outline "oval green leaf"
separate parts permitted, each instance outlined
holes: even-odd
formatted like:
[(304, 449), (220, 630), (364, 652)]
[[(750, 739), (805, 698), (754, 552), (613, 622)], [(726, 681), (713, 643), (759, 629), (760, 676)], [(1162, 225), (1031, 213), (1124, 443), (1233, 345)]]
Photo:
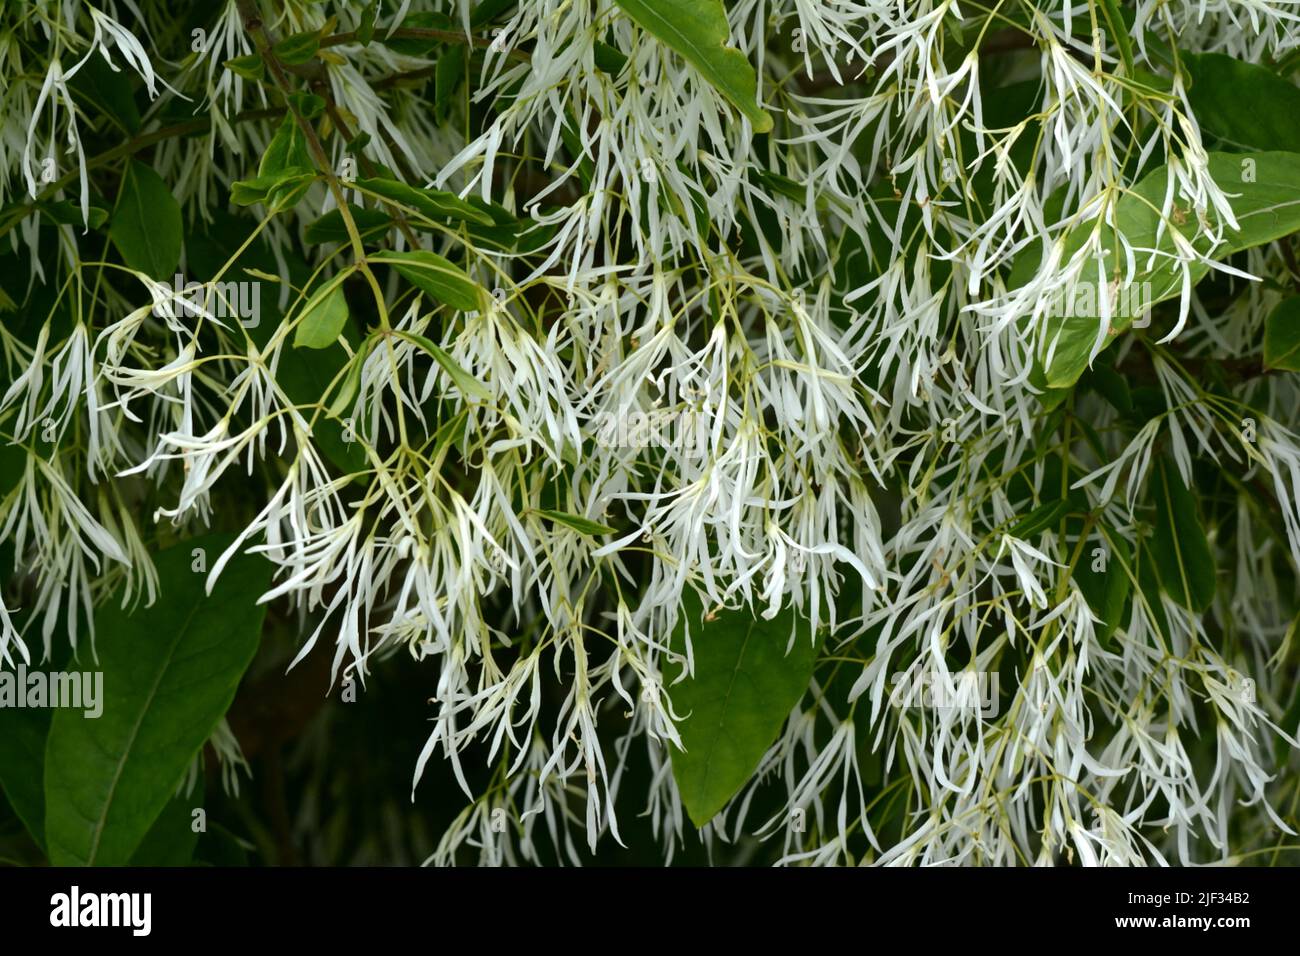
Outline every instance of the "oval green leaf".
[(1157, 575), (1164, 590), (1176, 601), (1193, 611), (1204, 612), (1213, 601), (1216, 583), (1216, 572), (1206, 533), (1201, 523), (1194, 499), (1174, 466), (1162, 458), (1157, 464), (1151, 480), (1156, 512), (1153, 554)]
[[(813, 672), (816, 653), (810, 626), (787, 608), (770, 621), (754, 617), (747, 611), (718, 611), (713, 620), (704, 620), (700, 601), (688, 592), (673, 639), (674, 650), (684, 651), (686, 621), (690, 622), (695, 669), (694, 676), (668, 688), (674, 711), (684, 718), (677, 724), (684, 750), (672, 753), (672, 771), (688, 814), (697, 827), (708, 823), (748, 780), (806, 690)], [(795, 639), (787, 655), (792, 629)]]
[(96, 610), (97, 669), (103, 673), (102, 714), (90, 720), (80, 710), (60, 709), (54, 715), (46, 750), (45, 772), (46, 836), (50, 861), (56, 865), (122, 865), (128, 862), (173, 795), (189, 765), (228, 708), (242, 676), (258, 647), (265, 606), (256, 602), (270, 585), (271, 565), (260, 557), (238, 556), (227, 565), (209, 596), (205, 592), (205, 573), (192, 571), (193, 549), (203, 549), (209, 567), (233, 540), (227, 536), (205, 536), (184, 543), (158, 555), (160, 593), (155, 605), (128, 613), (113, 599)]
[[(1153, 269), (1138, 272), (1127, 287), (1111, 293), (1117, 304), (1110, 322), (1112, 332), (1124, 332), (1141, 312), (1180, 293), (1184, 279), (1171, 231), (1178, 230), (1199, 250), (1208, 251), (1206, 239), (1197, 235), (1197, 218), (1184, 209), (1184, 222), (1165, 221), (1162, 231), (1160, 211), (1164, 200), (1168, 171), (1163, 165), (1146, 177), (1117, 202), (1114, 227), (1101, 226), (1100, 245), (1107, 272), (1124, 257), (1118, 233), (1136, 250), (1160, 250)], [(1225, 230), (1225, 241), (1211, 252), (1215, 260), (1269, 242), (1300, 230), (1300, 154), (1287, 152), (1264, 152), (1252, 154), (1212, 153), (1208, 156), (1211, 176), (1227, 193), (1239, 230)], [(1047, 341), (1055, 344), (1046, 372), (1046, 385), (1064, 389), (1074, 384), (1089, 365), (1098, 330), (1099, 312), (1094, 308), (1086, 310), (1061, 310), (1067, 314), (1049, 323)], [(1096, 224), (1090, 221), (1074, 229), (1066, 240), (1065, 260), (1087, 241)], [(1188, 268), (1193, 285), (1207, 274), (1209, 267), (1199, 261)], [(1136, 254), (1140, 265), (1152, 260), (1146, 251)], [(1108, 334), (1102, 343), (1103, 349), (1117, 336)]]
[(335, 343), (345, 327), (349, 314), (348, 306), (342, 287), (342, 283), (338, 282), (322, 288), (307, 303), (295, 328), (294, 347), (318, 349), (327, 348)]
[(382, 177), (358, 179), (356, 183), (358, 188), (414, 210), (431, 219), (450, 219), (490, 226), (494, 224), (493, 218), (485, 212), (451, 192), (433, 189), (419, 189), (397, 181)]
[(479, 310), (487, 293), (462, 270), (441, 256), (431, 252), (421, 250), (404, 252), (385, 252), (369, 257), (372, 262), (392, 265), (400, 275), (434, 299), (462, 311)]
[(413, 333), (398, 331), (397, 335), (413, 343), (430, 355), (448, 375), (456, 386), (464, 395), (486, 401), (491, 399), (492, 394), (483, 383), (476, 379), (457, 362), (449, 354), (426, 337)]
[[(1182, 60), (1193, 81), (1186, 96), (1203, 132), (1209, 132), (1223, 144), (1247, 149), (1300, 151), (1300, 88), (1264, 66), (1245, 62), (1220, 53), (1182, 54)], [(1243, 108), (1243, 91), (1249, 91), (1249, 108)]]
[(137, 160), (131, 160), (126, 168), (110, 228), (110, 237), (128, 267), (157, 280), (169, 280), (175, 275), (182, 251), (183, 233), (181, 209), (168, 186), (152, 168)]
[(534, 509), (535, 512), (549, 521), (566, 526), (582, 534), (595, 537), (612, 533), (616, 533), (616, 529), (580, 516), (565, 512), (543, 509)]
[(1290, 371), (1300, 371), (1300, 297), (1292, 297), (1278, 304), (1267, 317), (1265, 331), (1263, 353), (1265, 368)]

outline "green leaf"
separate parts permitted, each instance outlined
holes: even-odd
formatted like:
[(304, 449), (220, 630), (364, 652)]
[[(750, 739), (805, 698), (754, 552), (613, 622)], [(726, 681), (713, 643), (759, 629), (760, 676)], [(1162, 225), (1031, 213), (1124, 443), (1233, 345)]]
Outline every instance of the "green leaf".
[(197, 859), (196, 864), (220, 867), (245, 867), (249, 865), (248, 855), (241, 840), (223, 826), (209, 822), (207, 831), (200, 835), (196, 853)]
[(388, 178), (377, 177), (356, 180), (358, 188), (417, 211), (431, 219), (447, 218), (489, 226), (495, 224), (492, 217), (474, 205), (450, 192), (432, 189), (418, 189)]
[(1128, 380), (1108, 364), (1097, 363), (1091, 371), (1091, 386), (1118, 411), (1125, 415), (1132, 412), (1134, 406)]
[(224, 67), (242, 78), (257, 82), (265, 78), (265, 64), (259, 54), (254, 53), (224, 61)]
[(374, 338), (367, 338), (349, 363), (347, 373), (327, 413), (334, 417), (342, 417), (350, 408), (359, 388), (366, 359), (374, 342)]
[(1129, 34), (1129, 27), (1122, 17), (1115, 0), (1102, 0), (1101, 5), (1103, 15), (1107, 25), (1107, 30), (1119, 50), (1126, 75), (1132, 76), (1134, 69), (1134, 64), (1131, 40)]
[(1265, 368), (1300, 372), (1300, 297), (1292, 297), (1281, 302), (1271, 311), (1266, 321), (1263, 352)]
[(464, 395), (486, 401), (491, 399), (492, 394), (485, 386), (462, 367), (446, 352), (426, 337), (413, 333), (398, 331), (397, 335), (412, 342), (432, 356), (448, 375), (456, 386)]
[[(463, 32), (463, 26), (453, 21), (445, 14), (437, 12), (423, 11), (409, 14), (402, 20), (400, 27), (404, 29), (429, 29), (456, 32)], [(382, 42), (395, 52), (405, 56), (418, 57), (425, 57), (444, 42), (436, 37), (385, 37)]]
[(318, 116), (324, 111), (326, 103), (322, 97), (312, 93), (299, 91), (289, 95), (288, 99), (294, 112), (305, 119), (309, 120)]
[(471, 15), (471, 26), (477, 28), (496, 19), (500, 14), (516, 5), (517, 0), (480, 0)]
[(107, 221), (109, 213), (105, 209), (94, 206), (88, 207), (87, 220), (83, 220), (82, 212), (80, 206), (69, 201), (64, 200), (41, 203), (39, 207), (41, 212), (52, 221), (60, 225), (69, 225), (80, 227), (88, 225), (90, 229), (97, 229)]
[[(45, 814), (43, 780), (46, 741), (50, 727), (52, 711), (47, 708), (18, 708), (6, 706), (0, 708), (0, 787), (15, 812), (37, 844), (44, 847), (45, 839), (44, 818)], [(16, 679), (16, 670), (7, 672)]]
[(1018, 522), (1008, 532), (1009, 536), (1025, 540), (1046, 529), (1055, 527), (1059, 524), (1060, 520), (1069, 510), (1069, 502), (1065, 500), (1057, 500), (1041, 504)]
[(1182, 54), (1182, 60), (1192, 79), (1188, 100), (1203, 132), (1209, 132), (1224, 144), (1255, 150), (1283, 150), (1300, 153), (1300, 88), (1265, 67), (1216, 53)]
[[(1151, 257), (1149, 252), (1135, 251), (1139, 270), (1128, 287), (1110, 293), (1117, 304), (1111, 320), (1111, 332), (1124, 332), (1145, 309), (1179, 294), (1183, 281), (1182, 267), (1170, 258), (1176, 250), (1170, 232), (1176, 230), (1202, 252), (1209, 248), (1204, 237), (1193, 239), (1199, 227), (1193, 214), (1180, 209), (1184, 221), (1167, 220), (1157, 241), (1168, 173), (1164, 166), (1147, 176), (1120, 199), (1115, 210), (1115, 226), (1101, 225), (1099, 238), (1106, 273), (1125, 260), (1117, 234), (1122, 234), (1135, 250), (1160, 250), (1152, 269), (1142, 270)], [(1266, 152), (1254, 154), (1210, 153), (1208, 166), (1214, 179), (1228, 194), (1239, 230), (1225, 230), (1225, 242), (1212, 252), (1215, 259), (1272, 241), (1300, 230), (1300, 153)], [(1056, 344), (1046, 371), (1046, 384), (1054, 389), (1071, 387), (1088, 366), (1099, 326), (1099, 310), (1094, 306), (1054, 319), (1048, 326), (1047, 342)], [(1077, 226), (1067, 238), (1063, 259), (1069, 259), (1084, 243), (1097, 225), (1095, 221)], [(1197, 262), (1189, 267), (1191, 283), (1199, 282), (1210, 267)], [(1103, 349), (1117, 336), (1104, 336)]]
[(315, 173), (301, 166), (280, 172), (232, 183), (231, 198), (236, 204), (245, 206), (261, 202), (274, 209), (290, 207), (299, 200), (315, 178)]
[(565, 512), (545, 509), (534, 509), (534, 512), (552, 522), (564, 525), (582, 534), (594, 537), (618, 532), (616, 529), (580, 516)]
[[(469, 224), (467, 230), (473, 241), (504, 252), (516, 251), (525, 253), (534, 252), (542, 246), (555, 234), (556, 224), (547, 225), (519, 219), (499, 204), (486, 201), (477, 196), (469, 196), (465, 200), (493, 220), (493, 226)], [(582, 163), (590, 164), (589, 159), (583, 158)], [(562, 129), (571, 133), (566, 124)], [(568, 138), (563, 131), (562, 138)]]
[[(310, 244), (318, 244), (328, 242), (345, 242), (350, 240), (340, 209), (334, 208), (307, 226), (304, 232), (304, 241)], [(386, 212), (349, 204), (349, 210), (360, 235), (363, 239), (387, 229), (392, 221)]]
[(152, 168), (137, 160), (131, 160), (126, 168), (113, 216), (109, 234), (127, 266), (156, 280), (169, 280), (175, 275), (182, 251), (183, 232), (181, 209), (167, 185)]
[(1179, 475), (1176, 467), (1164, 459), (1159, 459), (1152, 477), (1152, 492), (1156, 507), (1155, 533), (1152, 544), (1155, 568), (1162, 587), (1176, 601), (1193, 611), (1204, 612), (1212, 603), (1216, 585), (1216, 572), (1207, 537), (1197, 512), (1195, 501)]
[(436, 118), (445, 119), (449, 114), (453, 97), (465, 79), (465, 69), (470, 48), (465, 45), (451, 45), (442, 51), (436, 62), (434, 82), (434, 109)]
[(118, 600), (109, 600), (96, 611), (98, 665), (103, 674), (103, 711), (98, 719), (86, 719), (80, 711), (61, 709), (54, 714), (46, 752), (45, 778), (46, 832), (50, 861), (56, 865), (119, 865), (127, 863), (173, 795), (189, 765), (228, 708), (240, 680), (258, 646), (265, 606), (255, 603), (270, 584), (271, 564), (257, 557), (239, 555), (226, 566), (210, 596), (205, 594), (205, 574), (191, 570), (193, 549), (202, 548), (211, 564), (233, 540), (227, 536), (207, 536), (185, 542), (157, 556), (160, 593), (155, 605), (126, 613)]
[(194, 828), (192, 810), (204, 807), (204, 782), (201, 775), (196, 782), (192, 792), (174, 795), (168, 802), (132, 856), (129, 864), (134, 867), (184, 867), (191, 863), (200, 835)]
[(729, 31), (724, 4), (719, 0), (616, 0), (617, 5), (636, 22), (687, 60), (711, 86), (734, 104), (749, 119), (756, 133), (768, 133), (773, 127), (772, 117), (757, 103), (757, 78), (753, 68), (743, 53), (728, 45)]
[(319, 290), (306, 304), (295, 328), (294, 347), (318, 349), (326, 348), (336, 343), (348, 320), (349, 312), (341, 282), (328, 285)]
[(370, 0), (361, 14), (356, 31), (357, 40), (363, 46), (367, 46), (372, 41), (375, 29), (378, 6), (378, 0)]
[(392, 265), (398, 273), (431, 297), (461, 311), (480, 310), (487, 293), (462, 270), (441, 256), (431, 252), (421, 250), (402, 252), (387, 251), (370, 257), (371, 262)]
[(113, 69), (102, 56), (94, 55), (85, 60), (69, 82), (79, 104), (87, 100), (125, 132), (132, 135), (139, 131), (141, 124), (141, 116), (135, 102), (134, 91), (131, 78), (134, 74), (122, 69)]
[(0, 438), (0, 497), (7, 495), (19, 482), (24, 474), (28, 463), (28, 452), (23, 446), (11, 444)]
[[(787, 608), (770, 621), (752, 617), (748, 611), (718, 611), (714, 620), (704, 620), (700, 601), (688, 592), (673, 638), (674, 650), (684, 651), (684, 631), (689, 621), (695, 668), (694, 676), (668, 688), (674, 711), (684, 717), (677, 725), (685, 752), (672, 752), (672, 770), (685, 806), (696, 827), (708, 823), (746, 783), (808, 687), (817, 657), (810, 626)], [(793, 644), (787, 652), (793, 629)]]
[(273, 210), (290, 207), (300, 200), (315, 178), (315, 172), (304, 134), (291, 113), (284, 118), (259, 162), (258, 175), (253, 178), (232, 183), (231, 192), (232, 201), (239, 205), (263, 203)]
[(276, 43), (273, 48), (273, 53), (281, 62), (291, 65), (299, 65), (307, 62), (313, 58), (319, 48), (320, 35), (318, 31), (305, 31), (290, 36)]
[[(1086, 542), (1073, 569), (1072, 576), (1092, 611), (1101, 620), (1095, 629), (1098, 639), (1105, 643), (1123, 622), (1125, 609), (1132, 590), (1132, 576), (1136, 574), (1132, 553), (1126, 540), (1104, 525), (1098, 525), (1101, 537), (1095, 537)], [(1083, 518), (1071, 522), (1070, 548), (1074, 548), (1083, 525)]]
[(1135, 597), (1140, 599), (1150, 613), (1157, 633), (1165, 640), (1169, 640), (1172, 634), (1162, 600), (1154, 555), (1155, 545), (1153, 539), (1149, 537), (1139, 542), (1139, 551), (1135, 560), (1137, 564), (1139, 593)]
[[(808, 191), (806, 185), (799, 183), (788, 177), (760, 168), (753, 168), (749, 172), (772, 191), (802, 205), (808, 201)], [(819, 208), (826, 208), (825, 200), (817, 197), (816, 201)]]
[[(15, 668), (0, 676), (0, 727), (0, 788), (35, 843), (45, 849), (45, 800), (43, 788), (46, 746), (54, 710), (47, 707), (36, 708), (14, 707), (12, 701), (6, 701), (3, 686), (6, 676), (15, 680), (22, 680), (38, 669), (45, 673), (85, 671), (71, 663), (71, 649), (55, 650), (55, 656), (38, 665), (34, 663), (21, 673)], [(0, 480), (0, 492), (7, 491), (4, 481)]]
[(258, 171), (258, 177), (274, 176), (293, 170), (306, 169), (310, 170), (314, 168), (305, 137), (298, 123), (293, 115), (286, 115), (269, 144), (260, 161)]
[(616, 47), (598, 40), (593, 43), (594, 64), (600, 71), (613, 76), (620, 74), (628, 62), (628, 57)]
[[(282, 349), (275, 371), (277, 381), (291, 401), (298, 405), (315, 406), (320, 404), (331, 383), (349, 360), (349, 356), (342, 346), (337, 344), (325, 349)], [(321, 416), (311, 421), (311, 436), (314, 443), (343, 474), (355, 474), (364, 470), (367, 463), (367, 456), (360, 442), (350, 439), (336, 412), (335, 417)], [(354, 396), (359, 382), (353, 375), (353, 367), (349, 365), (339, 388), (350, 388)], [(348, 338), (346, 327), (342, 338)]]

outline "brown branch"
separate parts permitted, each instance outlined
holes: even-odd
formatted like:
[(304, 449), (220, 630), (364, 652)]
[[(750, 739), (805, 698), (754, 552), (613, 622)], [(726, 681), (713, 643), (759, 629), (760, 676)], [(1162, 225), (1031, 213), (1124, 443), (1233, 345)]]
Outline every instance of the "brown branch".
[[(204, 132), (210, 129), (212, 123), (207, 117), (170, 125), (137, 136), (90, 158), (86, 163), (87, 172), (105, 165), (117, 159), (133, 155), (153, 145), (166, 140)], [(0, 224), (0, 236), (4, 235), (28, 215), (36, 211), (39, 205), (52, 199), (57, 193), (77, 180), (79, 173), (74, 170), (51, 183), (33, 200), (13, 209), (8, 219)], [(263, 109), (242, 111), (233, 118), (236, 123), (282, 115), (285, 111), (280, 108)]]
[[(345, 195), (327, 154), (313, 126), (296, 110), (289, 110), (304, 137), (308, 148), (318, 169), (324, 176), (349, 233), (358, 263), (364, 265), (366, 256)], [(237, 0), (237, 6), (247, 32), (253, 39), (270, 76), (288, 104), (292, 90), (284, 66), (274, 52), (274, 40), (262, 19), (256, 0)], [(318, 69), (323, 70), (323, 65), (314, 63)]]

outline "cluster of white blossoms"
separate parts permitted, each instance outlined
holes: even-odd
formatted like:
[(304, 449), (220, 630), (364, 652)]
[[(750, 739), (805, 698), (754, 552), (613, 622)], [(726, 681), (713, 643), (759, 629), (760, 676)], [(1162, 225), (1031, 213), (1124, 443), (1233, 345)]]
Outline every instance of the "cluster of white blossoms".
[[(1300, 394), (1291, 375), (1258, 376), (1221, 389), (1196, 372), (1206, 359), (1257, 355), (1263, 319), (1291, 280), (1280, 243), (1253, 248), (1238, 269), (1214, 256), (1235, 227), (1231, 184), (1216, 178), (1175, 50), (1280, 58), (1300, 45), (1300, 4), (1286, 0), (1031, 2), (737, 0), (726, 4), (732, 44), (752, 63), (773, 130), (759, 134), (730, 100), (610, 0), (538, 0), (502, 5), (489, 30), (470, 1), (381, 3), (375, 38), (434, 11), (467, 46), (470, 99), (439, 122), (415, 77), (437, 68), (438, 51), (358, 39), (349, 5), (288, 0), (265, 26), (280, 37), (338, 22), (321, 50), (322, 90), (370, 161), (416, 186), (438, 186), (522, 221), (520, 242), (500, 243), (443, 224), (388, 237), (399, 252), (417, 241), (458, 260), (488, 295), (455, 318), (393, 274), (375, 288), (385, 332), (359, 346), (320, 402), (302, 402), (280, 381), (307, 291), (351, 270), (350, 246), (304, 246), (303, 229), (339, 203), (373, 201), (343, 136), (325, 142), (329, 164), (291, 215), (247, 217), (276, 264), (257, 274), (279, 306), (258, 331), (209, 310), (186, 316), (170, 284), (80, 261), (98, 157), (85, 156), (76, 73), (93, 56), (138, 75), (154, 102), (134, 137), (180, 125), (186, 134), (153, 138), (150, 161), (195, 223), (211, 222), (227, 187), (251, 176), (283, 112), (272, 89), (222, 65), (256, 50), (235, 0), (191, 39), (144, 0), (35, 0), (0, 13), (0, 71), (7, 79), (0, 142), (0, 223), (13, 253), (38, 247), (35, 219), (10, 213), (42, 195), (72, 202), (79, 220), (60, 227), (59, 261), (33, 254), (21, 283), (52, 287), (35, 337), (0, 328), (5, 369), (0, 436), (28, 452), (16, 485), (0, 490), (0, 532), (35, 585), (23, 591), (33, 633), (19, 633), (11, 594), (0, 600), (0, 667), (80, 640), (95, 603), (152, 600), (156, 582), (145, 544), (157, 522), (198, 530), (224, 509), (245, 516), (235, 550), (262, 553), (277, 569), (267, 600), (288, 600), (307, 623), (298, 657), (332, 647), (335, 689), (397, 653), (436, 663), (428, 740), (414, 777), (448, 762), (468, 799), (431, 862), (577, 862), (628, 815), (647, 814), (668, 858), (693, 835), (669, 765), (679, 740), (672, 685), (692, 647), (669, 649), (685, 595), (770, 618), (791, 607), (823, 636), (815, 678), (749, 783), (701, 833), (716, 854), (749, 832), (777, 842), (783, 863), (1133, 864), (1222, 860), (1290, 832), (1274, 806), (1296, 795), (1277, 775), (1296, 730), (1279, 722), (1291, 699), (1295, 576), (1300, 570)], [(1061, 346), (1053, 305), (1078, 282), (1115, 283), (1158, 251), (1108, 239), (1132, 186), (1161, 166), (1168, 170), (1158, 216), (1181, 225), (1162, 252), (1180, 276), (1161, 337), (1113, 336), (1105, 306), (1083, 356), (1149, 368), (1148, 418), (1133, 432), (1097, 389), (1053, 405), (1040, 375)], [(1214, 492), (1234, 517), (1211, 531), (1219, 591), (1206, 614), (1138, 582), (1159, 446), (1188, 488), (1199, 463), (1223, 472)], [(1132, 581), (1122, 621), (1106, 630), (1070, 569), (1098, 560)], [(898, 680), (925, 679), (959, 701), (974, 674), (1000, 678), (993, 707), (916, 707), (891, 692)], [(610, 421), (667, 414), (690, 441), (602, 442)], [(358, 454), (343, 468), (319, 437), (332, 420)], [(1067, 498), (1083, 518), (1025, 523), (1025, 515)], [(1196, 282), (1207, 270), (1240, 294), (1206, 303)], [(558, 514), (615, 530), (596, 536)]]

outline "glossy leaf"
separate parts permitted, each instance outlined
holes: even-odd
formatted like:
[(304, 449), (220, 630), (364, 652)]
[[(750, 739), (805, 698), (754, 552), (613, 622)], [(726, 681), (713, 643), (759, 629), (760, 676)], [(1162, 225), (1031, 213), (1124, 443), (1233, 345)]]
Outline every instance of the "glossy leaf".
[(341, 282), (326, 285), (307, 302), (295, 327), (294, 346), (316, 349), (326, 348), (336, 343), (350, 315)]
[(276, 209), (293, 205), (305, 192), (316, 176), (310, 171), (300, 166), (286, 171), (234, 182), (231, 188), (231, 199), (238, 205), (245, 206), (260, 202)]
[(224, 61), (223, 66), (240, 77), (256, 82), (265, 78), (265, 66), (264, 62), (259, 54), (253, 53)]
[(390, 200), (400, 205), (414, 209), (428, 218), (435, 219), (447, 218), (490, 226), (495, 221), (487, 213), (450, 192), (436, 189), (419, 189), (382, 176), (356, 180), (358, 188)]
[(431, 356), (447, 374), (464, 396), (487, 400), (491, 398), (492, 394), (485, 385), (476, 379), (458, 363), (444, 350), (423, 335), (398, 331), (398, 335), (414, 343)]
[(1151, 493), (1156, 506), (1155, 534), (1152, 542), (1154, 563), (1162, 588), (1176, 601), (1193, 611), (1204, 612), (1212, 603), (1216, 585), (1215, 565), (1206, 534), (1199, 517), (1194, 498), (1183, 482), (1175, 466), (1162, 459), (1157, 462), (1151, 477)]
[(349, 362), (347, 372), (328, 410), (328, 414), (335, 417), (342, 417), (350, 409), (359, 389), (366, 359), (374, 342), (374, 338), (367, 338), (357, 353)]
[(140, 130), (141, 116), (135, 101), (132, 80), (133, 72), (111, 67), (103, 56), (95, 55), (87, 58), (68, 82), (77, 98), (77, 103), (82, 106), (93, 104), (126, 133), (135, 134)]
[[(446, 41), (435, 36), (415, 37), (388, 37), (386, 29), (379, 31), (384, 44), (394, 51), (405, 56), (418, 57), (426, 57)], [(404, 29), (438, 30), (450, 32), (463, 31), (463, 26), (443, 13), (434, 11), (419, 11), (407, 15), (399, 25)]]
[(319, 47), (320, 34), (316, 31), (304, 31), (290, 36), (276, 43), (272, 50), (276, 58), (282, 62), (291, 65), (298, 65), (306, 63), (314, 57)]
[(1027, 539), (1045, 530), (1056, 526), (1069, 509), (1069, 502), (1061, 500), (1043, 503), (1027, 514), (1007, 531), (1010, 536), (1020, 539)]
[(434, 83), (434, 110), (437, 117), (446, 118), (449, 114), (453, 98), (464, 82), (466, 66), (468, 59), (469, 47), (464, 45), (450, 45), (441, 51), (436, 63)]
[(298, 123), (293, 116), (285, 116), (260, 160), (258, 171), (259, 177), (273, 176), (289, 170), (312, 169), (312, 162), (305, 137)]
[(675, 51), (691, 64), (710, 85), (730, 101), (750, 120), (755, 132), (764, 133), (773, 129), (773, 118), (757, 103), (757, 78), (753, 67), (743, 53), (729, 44), (729, 28), (722, 0), (616, 0), (617, 5), (642, 27)]
[[(351, 396), (355, 396), (358, 380), (352, 369), (360, 369), (360, 362), (348, 366), (349, 355), (340, 344), (321, 349), (282, 349), (276, 371), (277, 381), (291, 400), (307, 408), (304, 414), (310, 424), (312, 440), (318, 449), (344, 474), (354, 474), (363, 470), (367, 462), (366, 452), (359, 441), (351, 440), (337, 412), (333, 417), (326, 415), (316, 416), (310, 409), (320, 403), (340, 371), (344, 371), (344, 377), (338, 386), (340, 390), (351, 389)], [(342, 338), (347, 339), (348, 329), (344, 328)]]
[(47, 708), (26, 708), (2, 707), (0, 711), (0, 787), (15, 812), (37, 844), (44, 846), (44, 753), (53, 711)]
[(204, 781), (200, 775), (192, 791), (178, 793), (170, 799), (132, 856), (130, 865), (137, 867), (184, 867), (191, 863), (200, 835), (194, 828), (193, 810), (204, 807)]
[(261, 202), (272, 208), (290, 207), (300, 199), (316, 175), (304, 134), (293, 116), (288, 114), (281, 122), (259, 162), (258, 173), (253, 179), (238, 181), (232, 184), (232, 198), (237, 204), (246, 205)]
[(675, 651), (685, 649), (684, 631), (689, 621), (694, 658), (694, 676), (667, 688), (675, 712), (684, 718), (677, 724), (685, 751), (672, 751), (672, 770), (690, 819), (699, 827), (709, 822), (750, 778), (762, 757), (777, 737), (788, 716), (808, 688), (815, 662), (815, 649), (809, 625), (786, 609), (769, 622), (746, 611), (718, 611), (712, 620), (704, 619), (699, 600), (688, 594), (672, 641)]
[(137, 160), (131, 160), (126, 167), (110, 228), (110, 237), (127, 266), (156, 280), (169, 280), (174, 276), (181, 257), (183, 237), (182, 217), (180, 207), (168, 186), (152, 168)]
[(1210, 133), (1222, 143), (1252, 150), (1283, 150), (1300, 153), (1300, 88), (1264, 66), (1246, 62), (1218, 53), (1183, 54), (1182, 59), (1193, 81), (1186, 95), (1203, 133)]
[[(304, 240), (309, 244), (318, 244), (326, 242), (347, 242), (350, 238), (340, 210), (336, 208), (329, 211), (308, 225), (304, 231)], [(392, 221), (386, 212), (349, 204), (349, 209), (355, 226), (363, 239), (386, 230)]]
[(487, 293), (462, 270), (441, 256), (427, 251), (394, 252), (388, 251), (370, 257), (371, 262), (393, 265), (396, 271), (419, 289), (438, 301), (463, 311), (478, 310), (482, 305)]
[(91, 229), (97, 229), (107, 221), (109, 213), (105, 209), (90, 205), (85, 221), (80, 207), (69, 201), (64, 200), (54, 202), (42, 203), (39, 208), (44, 215), (57, 224), (80, 227), (87, 226)]
[[(1106, 641), (1123, 622), (1125, 610), (1131, 595), (1133, 577), (1136, 573), (1132, 552), (1127, 543), (1119, 534), (1103, 525), (1096, 525), (1093, 529), (1074, 566), (1072, 576), (1092, 611), (1099, 621), (1094, 627), (1098, 640)], [(1082, 518), (1071, 522), (1073, 534), (1068, 540), (1071, 547), (1075, 547), (1082, 524)]]
[(582, 534), (592, 537), (615, 533), (616, 529), (580, 516), (565, 512), (543, 509), (535, 509), (536, 513), (550, 521), (570, 528)]
[[(1208, 251), (1208, 240), (1196, 236), (1198, 225), (1194, 216), (1181, 208), (1161, 227), (1160, 209), (1166, 192), (1167, 170), (1163, 167), (1146, 177), (1117, 203), (1114, 227), (1103, 225), (1099, 232), (1107, 273), (1115, 263), (1124, 261), (1124, 251), (1116, 234), (1122, 234), (1135, 251), (1138, 272), (1126, 287), (1109, 292), (1117, 305), (1110, 323), (1112, 333), (1124, 332), (1144, 309), (1179, 294), (1184, 282), (1183, 268), (1169, 257), (1176, 252), (1170, 232), (1177, 229), (1199, 250)], [(1248, 155), (1212, 152), (1208, 165), (1215, 180), (1227, 193), (1239, 230), (1225, 229), (1225, 242), (1212, 251), (1219, 260), (1231, 253), (1251, 248), (1300, 230), (1300, 153), (1267, 152)], [(1087, 311), (1049, 323), (1048, 340), (1054, 344), (1046, 371), (1046, 384), (1054, 389), (1072, 386), (1088, 366), (1098, 331), (1098, 311)], [(1066, 240), (1065, 259), (1084, 245), (1097, 223), (1079, 225)], [(1198, 262), (1188, 267), (1188, 280), (1195, 285), (1210, 267)], [(1161, 251), (1151, 268), (1146, 268), (1152, 248)], [(1103, 348), (1116, 337), (1114, 333), (1104, 336)]]
[(113, 599), (96, 609), (98, 666), (103, 672), (103, 715), (87, 720), (80, 711), (60, 710), (54, 714), (46, 751), (45, 776), (46, 834), (50, 860), (57, 865), (117, 865), (127, 863), (174, 793), (187, 768), (226, 711), (257, 648), (266, 607), (255, 602), (270, 584), (271, 565), (259, 557), (238, 556), (227, 565), (209, 596), (205, 592), (205, 574), (192, 571), (192, 550), (202, 548), (210, 566), (232, 539), (224, 536), (208, 536), (188, 541), (157, 556), (160, 593), (155, 605), (128, 613)]
[(1290, 371), (1300, 371), (1300, 297), (1292, 297), (1278, 304), (1270, 313), (1266, 321), (1263, 354), (1265, 368)]

